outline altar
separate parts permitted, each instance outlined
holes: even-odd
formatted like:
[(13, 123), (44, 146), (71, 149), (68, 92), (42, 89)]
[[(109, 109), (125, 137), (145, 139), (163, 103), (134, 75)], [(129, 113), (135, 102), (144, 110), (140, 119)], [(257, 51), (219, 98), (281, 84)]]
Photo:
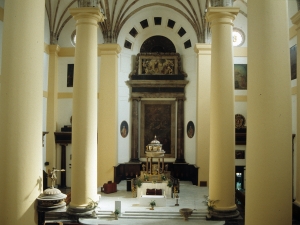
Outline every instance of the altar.
[(161, 189), (162, 191), (162, 195), (163, 195), (167, 198), (172, 198), (172, 188), (170, 187), (168, 187), (168, 182), (166, 181), (164, 182), (155, 182), (157, 183), (149, 182), (143, 182), (141, 187), (138, 187), (137, 190), (137, 197), (141, 198), (142, 195), (146, 195), (147, 189)]
[[(146, 146), (146, 154), (147, 158), (146, 165), (147, 166), (143, 165), (143, 169), (138, 180), (141, 182), (141, 185), (138, 185), (137, 190), (137, 198), (144, 198), (149, 200), (149, 195), (158, 199), (163, 197), (164, 199), (168, 198), (172, 198), (172, 183), (170, 180), (170, 171), (164, 171), (164, 155), (165, 151), (162, 148), (162, 144), (157, 140), (155, 136), (153, 141)], [(159, 194), (150, 192), (148, 194), (147, 190), (159, 190)], [(158, 158), (157, 164), (153, 164), (153, 158)], [(162, 164), (160, 163), (162, 159)]]

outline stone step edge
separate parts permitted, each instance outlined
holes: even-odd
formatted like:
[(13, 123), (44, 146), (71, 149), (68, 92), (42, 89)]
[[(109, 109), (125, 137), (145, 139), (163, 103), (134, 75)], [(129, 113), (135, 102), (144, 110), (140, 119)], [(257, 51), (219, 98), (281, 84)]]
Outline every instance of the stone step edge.
[[(123, 217), (124, 216), (118, 218), (127, 219), (159, 219), (157, 220), (162, 219), (177, 219), (184, 220), (183, 216), (178, 216), (174, 217), (170, 216), (166, 217), (161, 217), (145, 216), (129, 216)], [(194, 217), (190, 216), (188, 219), (194, 220), (192, 219), (202, 220), (206, 220), (206, 217)]]
[[(151, 210), (148, 210), (144, 211), (126, 211), (123, 213), (145, 213), (160, 214), (176, 214), (180, 213), (179, 211), (175, 212), (177, 211), (159, 211)], [(205, 211), (193, 211), (192, 215), (193, 214), (206, 214), (209, 212)]]
[[(155, 214), (149, 213), (123, 213), (120, 215), (125, 216), (137, 216), (141, 215), (154, 216), (177, 216), (177, 215), (181, 216), (181, 214), (179, 213), (159, 213)], [(206, 213), (204, 214), (205, 213), (201, 214), (200, 213), (198, 214), (193, 214), (190, 216), (204, 216), (208, 215)]]
[[(158, 216), (152, 215), (122, 215), (118, 217), (121, 218), (148, 218), (157, 219), (164, 218), (164, 219), (168, 218), (172, 219), (183, 218), (183, 216), (179, 215), (162, 215)], [(206, 219), (206, 215), (192, 215), (188, 217), (190, 218), (199, 219)], [(97, 215), (97, 218), (114, 218), (114, 216), (102, 215)]]

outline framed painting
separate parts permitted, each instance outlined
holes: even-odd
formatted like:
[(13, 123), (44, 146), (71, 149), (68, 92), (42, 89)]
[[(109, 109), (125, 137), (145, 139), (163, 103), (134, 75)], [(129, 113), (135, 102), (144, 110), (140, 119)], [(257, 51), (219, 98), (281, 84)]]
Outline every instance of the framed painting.
[(162, 148), (165, 152), (165, 158), (175, 158), (175, 101), (168, 101), (160, 100), (158, 101), (141, 101), (141, 130), (140, 145), (141, 143), (140, 150), (140, 157), (146, 157), (145, 150), (147, 145), (153, 141), (155, 137), (162, 144)]
[(297, 78), (297, 45), (295, 45), (290, 48), (290, 58), (291, 74), (291, 80), (293, 80)]
[(245, 151), (243, 150), (236, 150), (235, 153), (235, 159), (245, 159)]
[(73, 83), (74, 71), (74, 64), (68, 64), (67, 71), (67, 87), (73, 87)]
[(236, 90), (246, 90), (247, 88), (247, 64), (234, 64), (234, 85)]
[(189, 138), (193, 138), (195, 131), (195, 127), (193, 122), (191, 121), (189, 121), (187, 125), (187, 135)]
[(126, 138), (128, 134), (128, 125), (127, 121), (122, 121), (120, 125), (120, 133), (123, 138)]

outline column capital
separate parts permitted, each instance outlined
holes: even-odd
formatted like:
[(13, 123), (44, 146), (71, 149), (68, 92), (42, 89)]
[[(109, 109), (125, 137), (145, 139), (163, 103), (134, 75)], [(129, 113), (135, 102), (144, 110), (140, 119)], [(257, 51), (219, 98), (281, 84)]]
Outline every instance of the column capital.
[(58, 53), (60, 50), (60, 46), (58, 45), (50, 45), (48, 46), (49, 52), (49, 54), (54, 54), (52, 53), (58, 54)]
[(64, 147), (68, 146), (68, 143), (59, 143), (60, 146), (66, 146)]
[(240, 8), (236, 7), (211, 7), (207, 9), (209, 10), (208, 11), (206, 15), (207, 20), (211, 23), (211, 26), (222, 23), (220, 24), (228, 23), (232, 25), (233, 25), (232, 21), (234, 20), (236, 16), (239, 12)]
[(177, 96), (176, 101), (185, 101), (187, 99), (184, 97), (178, 97)]
[(131, 97), (131, 101), (139, 101), (137, 102), (141, 101), (141, 97)]
[(211, 55), (211, 44), (197, 43), (196, 44), (194, 48), (195, 53), (199, 54), (200, 55)]
[(296, 30), (298, 30), (300, 27), (300, 11), (298, 11), (295, 15), (291, 17), (291, 19), (292, 23), (296, 25), (297, 26)]
[[(89, 18), (93, 18), (94, 16), (95, 21), (99, 22), (103, 22), (105, 17), (104, 16), (100, 11), (99, 8), (93, 7), (83, 7), (79, 8), (70, 8), (69, 11), (70, 13), (77, 22), (77, 26), (78, 24), (78, 20), (83, 19)], [(86, 21), (81, 21), (84, 23), (86, 23)]]
[(119, 44), (99, 44), (98, 47), (98, 54), (101, 55), (109, 55), (116, 54), (116, 55), (120, 53), (121, 52), (121, 48)]

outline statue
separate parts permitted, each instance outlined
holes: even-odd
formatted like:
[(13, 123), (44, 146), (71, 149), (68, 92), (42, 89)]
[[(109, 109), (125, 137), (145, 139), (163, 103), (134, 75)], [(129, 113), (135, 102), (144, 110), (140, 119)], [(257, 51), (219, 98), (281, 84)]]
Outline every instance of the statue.
[(174, 186), (174, 194), (175, 198), (179, 198), (178, 191), (176, 186)]
[(55, 168), (51, 169), (53, 170), (48, 169), (48, 176), (51, 180), (51, 188), (54, 188), (56, 180), (57, 180), (56, 172), (59, 171), (63, 172), (64, 171), (66, 170), (64, 169), (59, 170)]
[(168, 171), (168, 164), (165, 164), (165, 171)]
[(144, 172), (145, 170), (145, 166), (146, 168), (145, 164), (142, 164), (142, 168)]

